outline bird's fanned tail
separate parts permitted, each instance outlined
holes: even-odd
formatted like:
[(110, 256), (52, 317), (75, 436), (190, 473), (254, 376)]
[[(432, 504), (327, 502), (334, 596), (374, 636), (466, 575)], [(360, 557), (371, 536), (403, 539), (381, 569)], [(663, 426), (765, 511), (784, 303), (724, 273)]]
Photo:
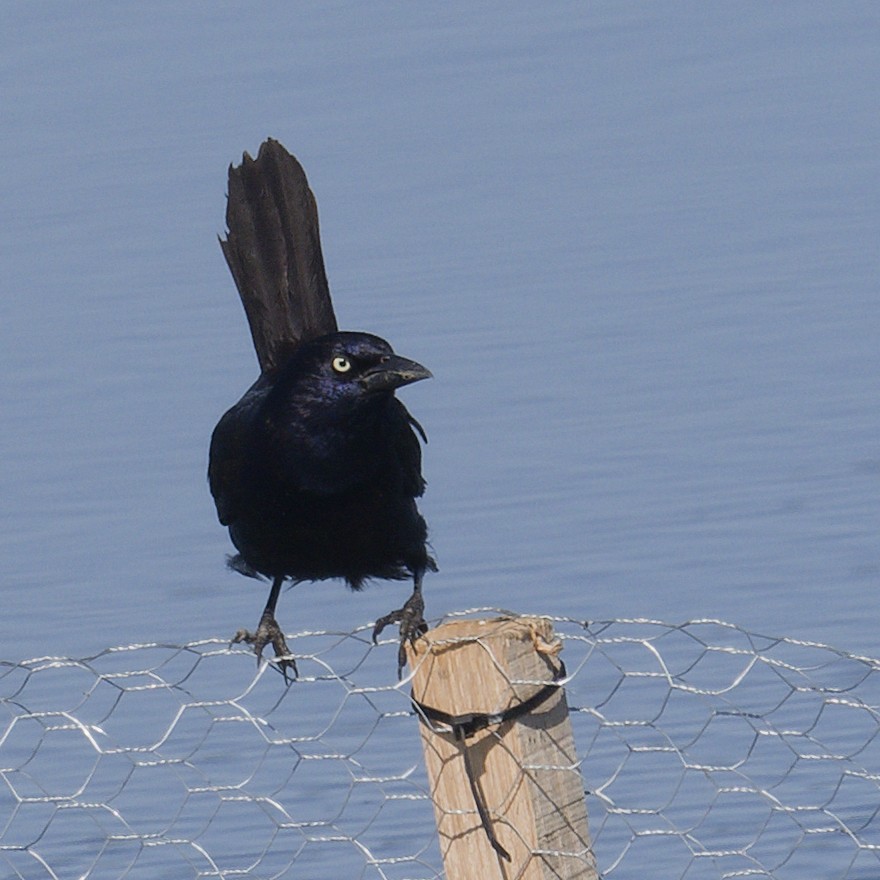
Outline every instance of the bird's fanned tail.
[(262, 373), (273, 373), (287, 361), (299, 343), (338, 330), (321, 251), (316, 202), (300, 163), (277, 141), (268, 138), (262, 145), (255, 160), (245, 153), (240, 166), (230, 166), (228, 175), (227, 236), (219, 242), (243, 302)]

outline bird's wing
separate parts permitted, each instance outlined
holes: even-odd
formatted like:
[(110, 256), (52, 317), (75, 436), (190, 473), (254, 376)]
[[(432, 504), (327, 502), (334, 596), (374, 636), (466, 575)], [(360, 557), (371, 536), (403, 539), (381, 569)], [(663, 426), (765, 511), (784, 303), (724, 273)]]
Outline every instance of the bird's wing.
[(257, 381), (232, 408), (223, 415), (212, 433), (209, 454), (208, 478), (210, 490), (215, 502), (219, 519), (222, 525), (231, 525), (238, 519), (244, 502), (243, 494), (251, 483), (250, 474), (253, 467), (255, 415), (270, 388), (270, 382), (264, 374)]
[(403, 476), (405, 491), (412, 497), (419, 497), (423, 494), (426, 484), (421, 472), (421, 446), (419, 440), (419, 435), (425, 443), (427, 438), (422, 427), (410, 414), (403, 403), (395, 397), (392, 400), (398, 416), (396, 420), (398, 435), (393, 445), (396, 452)]
[(262, 373), (271, 374), (285, 362), (300, 341), (335, 332), (337, 328), (322, 256), (316, 203), (301, 165), (279, 142), (269, 138), (262, 145), (255, 160), (245, 153), (240, 166), (230, 166), (228, 175), (227, 236), (219, 242), (243, 302)]

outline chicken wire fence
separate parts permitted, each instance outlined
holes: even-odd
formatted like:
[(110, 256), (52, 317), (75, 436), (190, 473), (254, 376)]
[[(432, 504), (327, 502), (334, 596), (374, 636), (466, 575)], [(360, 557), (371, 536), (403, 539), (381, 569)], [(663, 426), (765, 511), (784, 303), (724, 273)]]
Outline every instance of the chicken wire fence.
[[(395, 680), (396, 647), (391, 639), (373, 646), (369, 624), (353, 632), (303, 632), (287, 637), (301, 676), (289, 686), (267, 665), (257, 669), (250, 651), (222, 640), (116, 647), (82, 659), (50, 657), (0, 664), (0, 878), (73, 878), (373, 878), (427, 880), (444, 876), (408, 683)], [(593, 844), (600, 875), (607, 878), (875, 878), (880, 876), (880, 661), (805, 641), (761, 636), (720, 620), (697, 620), (677, 625), (651, 620), (582, 621), (553, 617), (567, 669), (565, 684), (586, 794)], [(500, 611), (476, 609), (482, 618)]]

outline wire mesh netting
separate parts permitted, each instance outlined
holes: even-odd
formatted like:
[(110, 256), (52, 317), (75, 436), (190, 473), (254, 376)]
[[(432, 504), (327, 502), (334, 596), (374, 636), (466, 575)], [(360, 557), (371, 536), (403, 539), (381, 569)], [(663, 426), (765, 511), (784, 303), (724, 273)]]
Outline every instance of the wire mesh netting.
[[(41, 658), (0, 665), (0, 876), (33, 880), (48, 878), (384, 878), (398, 880), (444, 876), (408, 682), (394, 679), (396, 648), (391, 640), (374, 647), (367, 625), (351, 633), (305, 632), (288, 637), (301, 677), (289, 686), (266, 665), (256, 670), (252, 653), (221, 640), (111, 648), (89, 658)], [(876, 878), (880, 873), (880, 662), (818, 644), (760, 636), (725, 622), (702, 620), (676, 625), (648, 620), (582, 621), (552, 617), (567, 666), (566, 688), (584, 782), (596, 861), (603, 877), (726, 878)], [(501, 612), (478, 608), (481, 617)]]

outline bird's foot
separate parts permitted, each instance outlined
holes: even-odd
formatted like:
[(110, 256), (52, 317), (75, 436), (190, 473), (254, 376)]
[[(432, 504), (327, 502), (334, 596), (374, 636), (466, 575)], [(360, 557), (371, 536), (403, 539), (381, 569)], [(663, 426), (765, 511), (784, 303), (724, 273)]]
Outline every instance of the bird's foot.
[(243, 642), (253, 645), (258, 664), (261, 660), (264, 647), (268, 644), (272, 644), (277, 660), (276, 665), (288, 684), (290, 680), (288, 671), (291, 671), (294, 679), (298, 676), (297, 666), (285, 640), (283, 633), (273, 615), (270, 611), (265, 610), (255, 633), (244, 629), (238, 630), (233, 638), (231, 643), (239, 643)]
[(372, 636), (373, 642), (377, 642), (379, 636), (386, 626), (395, 623), (399, 623), (400, 640), (398, 654), (398, 678), (400, 679), (406, 663), (406, 642), (414, 643), (417, 638), (428, 630), (428, 626), (424, 618), (424, 601), (420, 590), (415, 590), (402, 608), (391, 612), (378, 620), (374, 627)]

